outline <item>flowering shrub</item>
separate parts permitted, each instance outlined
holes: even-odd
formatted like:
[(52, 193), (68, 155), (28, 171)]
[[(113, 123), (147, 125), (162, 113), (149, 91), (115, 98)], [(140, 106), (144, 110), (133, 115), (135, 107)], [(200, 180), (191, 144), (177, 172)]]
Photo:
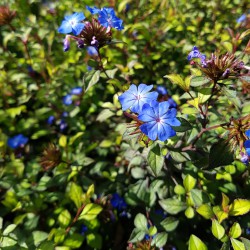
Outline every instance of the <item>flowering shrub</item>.
[(135, 1), (119, 0), (96, 6), (96, 1), (81, 2), (77, 1), (32, 1), (24, 2), (11, 0), (0, 5), (0, 84), (1, 88), (0, 105), (1, 120), (0, 141), (1, 169), (0, 190), (1, 197), (0, 216), (0, 249), (68, 250), (73, 249), (127, 249), (132, 250), (181, 249), (229, 249), (240, 250), (249, 249), (250, 243), (249, 233), (250, 187), (249, 167), (250, 161), (250, 68), (249, 64), (250, 46), (249, 38), (250, 16), (246, 1), (178, 1), (178, 5), (173, 1)]

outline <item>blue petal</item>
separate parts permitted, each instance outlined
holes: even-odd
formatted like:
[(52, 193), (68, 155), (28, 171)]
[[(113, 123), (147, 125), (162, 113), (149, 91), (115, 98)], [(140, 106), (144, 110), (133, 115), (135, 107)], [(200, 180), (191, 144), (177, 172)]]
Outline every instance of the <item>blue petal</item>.
[(139, 114), (138, 119), (144, 122), (155, 121), (155, 114), (153, 110), (149, 105), (150, 104), (145, 103), (147, 104), (144, 104), (140, 115)]
[(138, 87), (138, 93), (139, 95), (143, 95), (148, 92), (153, 88), (153, 85), (147, 85), (142, 83), (142, 85), (141, 83)]
[(244, 147), (246, 148), (250, 148), (250, 140), (246, 140), (244, 143)]
[(72, 27), (68, 21), (63, 21), (61, 25), (58, 29), (58, 32), (63, 34), (67, 34), (72, 32)]
[(145, 97), (147, 99), (147, 103), (148, 102), (152, 100), (157, 100), (158, 94), (156, 91), (152, 91), (154, 92), (150, 92), (144, 95), (144, 99)]
[(250, 129), (245, 132), (245, 133), (248, 138), (250, 138)]
[(72, 30), (74, 35), (79, 35), (83, 29), (85, 25), (84, 23), (76, 23), (73, 27), (72, 25)]
[(73, 95), (80, 95), (82, 92), (82, 87), (76, 87), (72, 89), (71, 90), (70, 94)]
[(168, 112), (169, 108), (169, 102), (168, 101), (164, 101), (164, 102), (159, 103), (159, 115), (160, 117), (164, 115), (164, 114)]
[(87, 6), (87, 8), (86, 6), (87, 10), (89, 10), (91, 14), (98, 14), (101, 10), (96, 7), (91, 7)]
[(79, 22), (83, 21), (85, 18), (84, 14), (81, 12), (79, 13), (74, 13), (72, 16), (72, 18), (74, 18)]
[(171, 137), (176, 135), (176, 133), (169, 125), (165, 124), (163, 124), (159, 123), (158, 126), (158, 138), (160, 141), (164, 141)]
[(154, 121), (155, 122), (151, 122), (147, 123), (148, 137), (152, 140), (156, 140), (158, 133), (158, 123)]
[(142, 109), (142, 106), (146, 103), (140, 100), (139, 102), (139, 100), (135, 100), (135, 101), (131, 108), (131, 111), (135, 113), (140, 113)]

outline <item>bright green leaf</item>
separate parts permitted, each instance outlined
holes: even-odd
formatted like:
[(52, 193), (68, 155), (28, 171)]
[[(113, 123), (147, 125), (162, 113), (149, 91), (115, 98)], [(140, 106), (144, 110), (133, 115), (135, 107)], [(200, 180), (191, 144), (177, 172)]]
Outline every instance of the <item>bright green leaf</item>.
[(207, 248), (205, 244), (196, 236), (192, 234), (190, 237), (189, 242), (188, 250), (207, 250)]

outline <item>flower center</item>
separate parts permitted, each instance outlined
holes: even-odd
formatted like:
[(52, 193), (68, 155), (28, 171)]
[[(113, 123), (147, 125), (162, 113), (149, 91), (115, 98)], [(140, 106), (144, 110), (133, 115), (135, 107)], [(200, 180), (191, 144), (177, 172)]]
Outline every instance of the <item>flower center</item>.
[(156, 122), (160, 123), (161, 121), (162, 120), (158, 117), (157, 119), (156, 117)]
[(142, 98), (139, 94), (137, 97), (136, 95), (136, 99), (139, 100)]

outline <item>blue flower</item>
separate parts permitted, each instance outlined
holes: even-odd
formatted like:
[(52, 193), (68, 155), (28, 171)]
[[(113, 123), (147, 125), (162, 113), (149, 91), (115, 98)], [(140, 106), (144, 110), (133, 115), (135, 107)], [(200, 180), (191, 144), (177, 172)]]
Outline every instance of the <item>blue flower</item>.
[(48, 124), (51, 125), (54, 123), (55, 119), (55, 117), (53, 116), (49, 116), (48, 120), (47, 121)]
[(83, 29), (85, 25), (80, 21), (83, 21), (85, 18), (84, 14), (80, 12), (81, 13), (75, 13), (71, 15), (65, 17), (60, 27), (58, 28), (58, 32), (60, 33), (67, 34), (73, 32), (74, 35), (79, 35)]
[(22, 147), (27, 143), (29, 139), (21, 134), (19, 134), (17, 135), (12, 137), (8, 139), (7, 143), (9, 147), (13, 149), (18, 149), (16, 148)]
[(157, 89), (156, 89), (159, 94), (162, 95), (166, 95), (168, 92), (166, 88), (162, 86), (157, 86)]
[(236, 21), (238, 23), (244, 22), (245, 21), (247, 17), (246, 14), (244, 14), (240, 16)]
[(206, 55), (205, 57), (205, 55), (200, 53), (200, 52), (196, 46), (194, 46), (192, 51), (189, 53), (187, 58), (189, 61), (194, 58), (199, 58), (201, 59), (201, 63), (204, 64), (205, 64)]
[(60, 119), (60, 124), (59, 125), (60, 131), (64, 131), (67, 127), (68, 126), (66, 122), (62, 119), (61, 121)]
[(63, 103), (68, 106), (69, 105), (71, 105), (73, 101), (72, 99), (72, 95), (69, 94), (63, 97)]
[(80, 95), (82, 92), (82, 87), (76, 87), (72, 89), (71, 90), (70, 94), (73, 95)]
[(88, 231), (88, 227), (87, 226), (83, 224), (81, 228), (81, 235), (83, 235)]
[(248, 138), (250, 138), (250, 129), (245, 132), (245, 133)]
[(126, 110), (130, 108), (132, 112), (138, 113), (142, 110), (142, 106), (145, 104), (157, 99), (158, 95), (158, 93), (154, 91), (155, 92), (149, 92), (153, 87), (153, 85), (140, 84), (137, 89), (137, 85), (132, 84), (129, 89), (120, 96), (118, 98), (122, 106), (122, 110)]
[(123, 21), (116, 16), (114, 11), (113, 8), (103, 8), (99, 13), (98, 12), (99, 16), (98, 20), (102, 26), (107, 27), (105, 28), (112, 27), (118, 30), (122, 30), (124, 27), (123, 28), (122, 23)]
[(246, 150), (247, 155), (250, 156), (250, 140), (246, 140), (244, 143), (244, 146)]
[(91, 46), (88, 46), (87, 49), (87, 53), (91, 56), (97, 56), (98, 54), (98, 53), (95, 47)]
[(168, 101), (160, 103), (156, 101), (152, 101), (150, 105), (148, 103), (144, 104), (141, 112), (138, 117), (138, 119), (144, 122), (146, 122), (140, 126), (140, 130), (145, 134), (152, 140), (156, 140), (157, 138), (161, 141), (164, 141), (171, 137), (176, 135), (176, 133), (171, 126), (180, 126), (180, 121), (176, 118), (176, 114), (177, 112), (175, 108), (169, 109), (170, 105)]
[(242, 154), (241, 159), (240, 159), (242, 163), (243, 163), (247, 165), (249, 162), (249, 158), (247, 154)]
[(112, 196), (111, 200), (110, 201), (113, 207), (114, 208), (115, 208), (119, 211), (121, 211), (127, 208), (127, 205), (123, 197), (122, 198), (119, 194), (115, 193)]

